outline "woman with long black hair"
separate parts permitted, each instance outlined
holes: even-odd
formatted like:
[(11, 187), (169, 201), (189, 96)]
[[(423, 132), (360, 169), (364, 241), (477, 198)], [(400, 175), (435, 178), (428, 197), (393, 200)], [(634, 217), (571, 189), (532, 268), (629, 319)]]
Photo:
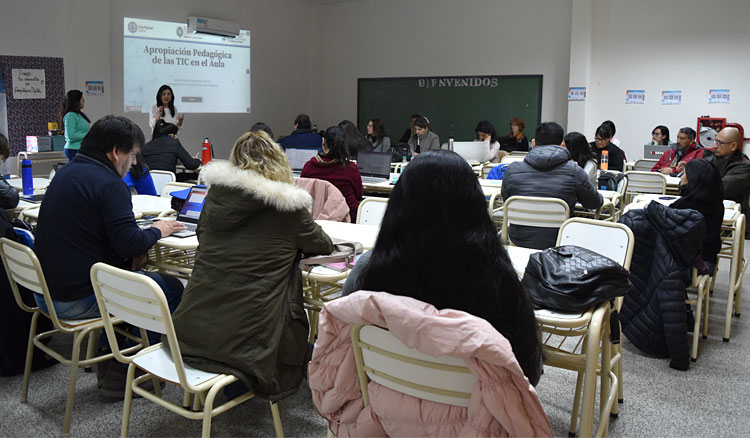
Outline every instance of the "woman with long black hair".
[(563, 146), (567, 149), (571, 156), (571, 160), (577, 163), (587, 174), (590, 182), (596, 187), (597, 183), (598, 165), (597, 167), (596, 157), (584, 135), (578, 132), (569, 132), (564, 138)]
[(175, 97), (173, 91), (169, 85), (162, 85), (159, 89), (156, 95), (156, 104), (151, 106), (149, 117), (149, 127), (153, 130), (157, 121), (159, 120), (163, 120), (181, 127), (184, 119), (184, 115), (179, 113), (178, 112), (174, 104)]
[(85, 104), (85, 100), (83, 94), (80, 90), (71, 90), (67, 92), (66, 97), (62, 103), (60, 115), (63, 127), (66, 142), (64, 148), (64, 152), (69, 161), (75, 157), (81, 146), (81, 142), (88, 132), (90, 125), (90, 119), (82, 111)]
[(441, 150), (422, 153), (411, 162), (397, 182), (390, 197), (374, 249), (360, 257), (345, 284), (344, 295), (360, 290), (381, 291), (414, 298), (433, 305), (438, 309), (448, 308), (461, 310), (486, 320), (509, 341), (523, 372), (534, 386), (539, 380), (542, 368), (542, 350), (538, 338), (532, 303), (522, 286), (506, 251), (502, 246), (487, 210), (485, 199), (475, 174), (465, 160), (452, 151)]
[(484, 142), (484, 161), (495, 163), (499, 161), (498, 153), (500, 148), (499, 138), (493, 125), (487, 120), (482, 120), (476, 126), (475, 131), (478, 140)]

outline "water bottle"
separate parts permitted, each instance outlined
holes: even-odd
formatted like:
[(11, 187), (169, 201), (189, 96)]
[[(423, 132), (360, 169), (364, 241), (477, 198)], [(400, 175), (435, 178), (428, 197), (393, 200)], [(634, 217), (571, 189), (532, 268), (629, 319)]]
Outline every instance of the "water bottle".
[(448, 146), (448, 150), (453, 151), (454, 149), (454, 138), (453, 134), (450, 134), (449, 137)]
[(405, 156), (402, 156), (401, 169), (402, 170), (408, 164), (407, 160), (407, 156), (403, 155)]
[(603, 150), (601, 154), (600, 167), (601, 170), (608, 170), (608, 151), (604, 150)]
[(32, 164), (29, 159), (23, 159), (22, 162), (22, 175), (21, 173), (22, 180), (22, 189), (23, 195), (33, 195), (33, 179)]
[(201, 146), (202, 150), (201, 159), (201, 165), (205, 165), (212, 160), (212, 146), (208, 138), (205, 137)]

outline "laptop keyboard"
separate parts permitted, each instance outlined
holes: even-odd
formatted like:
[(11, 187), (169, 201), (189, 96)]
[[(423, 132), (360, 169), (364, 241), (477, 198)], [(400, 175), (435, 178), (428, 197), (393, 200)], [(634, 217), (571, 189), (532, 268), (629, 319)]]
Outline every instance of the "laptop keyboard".
[(187, 231), (195, 232), (197, 228), (197, 224), (188, 223), (186, 222), (179, 222), (181, 223), (187, 227)]
[(387, 178), (377, 177), (362, 176), (361, 178), (363, 182), (372, 183), (378, 183), (383, 182), (388, 180)]

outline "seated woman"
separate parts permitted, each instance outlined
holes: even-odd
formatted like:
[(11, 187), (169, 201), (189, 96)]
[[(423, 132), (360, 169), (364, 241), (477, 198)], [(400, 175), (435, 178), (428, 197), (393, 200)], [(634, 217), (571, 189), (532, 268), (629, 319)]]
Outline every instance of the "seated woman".
[(363, 135), (352, 121), (348, 120), (343, 120), (337, 126), (342, 130), (348, 155), (354, 159), (358, 157), (359, 152), (372, 152), (373, 146), (369, 140)]
[(413, 160), (402, 174), (392, 192), (374, 249), (361, 256), (348, 278), (343, 293), (348, 294), (358, 290), (383, 291), (398, 295), (408, 296), (433, 305), (438, 309), (448, 308), (461, 310), (486, 320), (508, 340), (525, 375), (534, 386), (539, 380), (542, 368), (542, 349), (537, 337), (536, 324), (531, 301), (521, 284), (506, 251), (502, 246), (487, 210), (486, 202), (475, 175), (466, 161), (454, 152), (441, 150), (424, 154)]
[(350, 210), (350, 216), (351, 222), (355, 222), (357, 215), (357, 210), (363, 196), (363, 188), (361, 176), (357, 165), (350, 161), (343, 131), (339, 126), (331, 126), (325, 132), (322, 145), (322, 152), (310, 159), (304, 166), (300, 176), (304, 178), (315, 178), (325, 180), (337, 187), (346, 200)]
[(312, 202), (308, 193), (295, 187), (285, 152), (263, 131), (242, 134), (232, 149), (229, 161), (215, 160), (202, 172), (210, 187), (198, 224), (197, 234), (200, 245), (192, 275), (185, 289), (182, 302), (172, 317), (184, 359), (190, 366), (212, 372), (234, 374), (253, 393), (263, 398), (276, 401), (295, 392), (304, 377), (309, 356), (307, 340), (309, 326), (302, 302), (301, 272), (297, 264), (301, 253), (312, 255), (330, 253), (333, 249), (330, 239), (313, 220), (309, 212)]
[(569, 132), (564, 138), (563, 146), (567, 148), (573, 161), (577, 163), (587, 174), (592, 185), (597, 186), (597, 180), (598, 168), (594, 154), (590, 147), (588, 142), (585, 136), (578, 132)]
[(391, 146), (391, 139), (386, 135), (383, 119), (376, 118), (374, 119), (370, 119), (367, 126), (367, 139), (372, 143), (372, 151), (383, 153), (388, 152)]
[(440, 150), (441, 146), (439, 136), (429, 129), (429, 120), (424, 116), (419, 116), (414, 123), (415, 127), (414, 129), (415, 133), (410, 138), (408, 142), (411, 152), (415, 155), (422, 152), (426, 152), (432, 150)]
[(154, 127), (152, 140), (145, 144), (142, 152), (146, 165), (152, 170), (158, 170), (169, 171), (175, 173), (178, 159), (188, 170), (196, 170), (201, 164), (201, 160), (190, 156), (176, 136), (178, 129), (177, 125), (158, 119)]
[(510, 131), (507, 137), (510, 141), (502, 143), (501, 150), (508, 152), (518, 151), (525, 152), (529, 151), (529, 141), (523, 132), (525, 127), (525, 123), (523, 119), (519, 117), (513, 117), (509, 123)]
[(688, 161), (683, 172), (679, 189), (681, 198), (670, 205), (671, 208), (682, 209), (691, 209), (699, 211), (703, 216), (705, 220), (706, 229), (703, 242), (701, 258), (695, 262), (695, 266), (700, 274), (712, 274), (717, 263), (717, 255), (721, 247), (720, 235), (724, 212), (722, 180), (716, 167), (711, 163), (702, 159)]
[(657, 125), (652, 131), (652, 141), (648, 144), (655, 145), (671, 145), (669, 129), (665, 126), (661, 125)]
[(136, 164), (134, 164), (123, 179), (133, 194), (159, 196), (155, 189), (155, 185), (149, 171), (149, 169), (144, 163), (143, 157), (141, 153), (136, 154)]
[(484, 142), (484, 162), (498, 163), (498, 153), (500, 149), (500, 145), (498, 141), (498, 136), (493, 125), (488, 120), (481, 120), (475, 129), (475, 131), (478, 140)]

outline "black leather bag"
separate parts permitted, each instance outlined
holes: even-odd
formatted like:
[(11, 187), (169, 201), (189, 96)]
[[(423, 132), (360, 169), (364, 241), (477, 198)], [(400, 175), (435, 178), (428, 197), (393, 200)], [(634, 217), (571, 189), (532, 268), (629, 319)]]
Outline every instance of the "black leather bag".
[(582, 312), (591, 307), (626, 294), (630, 286), (629, 272), (616, 262), (591, 250), (572, 245), (567, 245), (548, 249), (532, 254), (527, 265), (522, 282), (531, 295), (536, 307), (565, 312)]

